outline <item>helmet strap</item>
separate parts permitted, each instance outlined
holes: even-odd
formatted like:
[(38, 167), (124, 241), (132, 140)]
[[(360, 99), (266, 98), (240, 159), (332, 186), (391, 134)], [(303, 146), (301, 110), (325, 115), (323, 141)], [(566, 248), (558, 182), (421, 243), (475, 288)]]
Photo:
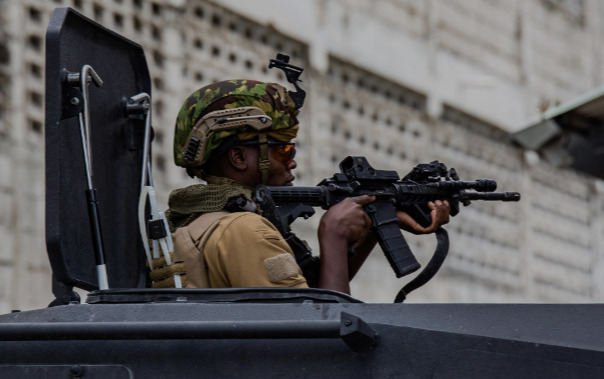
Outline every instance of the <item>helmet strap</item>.
[(268, 141), (266, 133), (260, 133), (258, 136), (259, 148), (260, 152), (259, 159), (259, 169), (261, 174), (262, 184), (266, 185), (268, 182), (268, 176), (270, 167), (270, 163), (268, 153)]

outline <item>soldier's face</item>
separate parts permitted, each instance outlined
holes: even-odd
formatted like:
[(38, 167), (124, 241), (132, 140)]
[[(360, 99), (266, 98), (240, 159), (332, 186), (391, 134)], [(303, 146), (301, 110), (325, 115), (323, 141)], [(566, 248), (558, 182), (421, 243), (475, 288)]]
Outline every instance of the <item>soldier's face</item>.
[(290, 172), (298, 166), (294, 159), (295, 153), (295, 144), (291, 143), (286, 144), (269, 145), (269, 156), (270, 166), (267, 186), (268, 185), (275, 186), (292, 186), (295, 176)]
[[(295, 152), (295, 148), (292, 143), (290, 146), (276, 145), (269, 145), (268, 149), (270, 166), (269, 168), (267, 185), (272, 186), (292, 186), (295, 178), (291, 171), (297, 167), (297, 162), (293, 159)], [(262, 184), (262, 176), (259, 167), (259, 163), (260, 149), (256, 144), (255, 146), (241, 146), (240, 148), (244, 149), (243, 159), (245, 160), (247, 169), (242, 174), (238, 181), (242, 184), (252, 187)]]

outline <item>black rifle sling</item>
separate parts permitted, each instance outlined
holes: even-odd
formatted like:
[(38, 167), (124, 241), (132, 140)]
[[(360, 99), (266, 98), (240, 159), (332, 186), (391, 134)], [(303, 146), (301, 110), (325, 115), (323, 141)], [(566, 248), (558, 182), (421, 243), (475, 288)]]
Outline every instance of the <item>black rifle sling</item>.
[(438, 272), (448, 253), (449, 247), (449, 240), (447, 231), (440, 226), (435, 233), (437, 240), (437, 246), (432, 257), (424, 269), (412, 280), (408, 283), (400, 290), (395, 299), (394, 303), (400, 303), (404, 301), (409, 293), (422, 286), (432, 279), (437, 272)]

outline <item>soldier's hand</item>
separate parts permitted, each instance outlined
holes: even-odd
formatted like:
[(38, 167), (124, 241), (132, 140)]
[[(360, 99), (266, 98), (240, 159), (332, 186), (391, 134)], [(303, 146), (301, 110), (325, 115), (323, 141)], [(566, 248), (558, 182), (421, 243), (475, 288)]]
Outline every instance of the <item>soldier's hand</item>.
[(405, 212), (397, 210), (398, 223), (400, 228), (414, 234), (427, 234), (435, 232), (439, 227), (448, 223), (450, 216), (450, 205), (446, 200), (444, 201), (437, 200), (434, 202), (429, 202), (428, 206), (431, 210), (431, 218), (432, 222), (430, 226), (426, 227), (422, 226), (409, 215)]
[(345, 239), (348, 242), (357, 242), (363, 240), (369, 231), (371, 225), (371, 221), (369, 217), (362, 208), (363, 205), (375, 200), (374, 196), (365, 195), (356, 197), (347, 198), (329, 209), (322, 217), (319, 227), (319, 238), (328, 234), (333, 237)]

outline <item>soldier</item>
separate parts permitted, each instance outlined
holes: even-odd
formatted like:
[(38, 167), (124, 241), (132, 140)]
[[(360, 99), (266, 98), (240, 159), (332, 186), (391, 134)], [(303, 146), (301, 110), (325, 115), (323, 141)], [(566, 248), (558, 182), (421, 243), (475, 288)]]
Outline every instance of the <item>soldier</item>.
[[(249, 80), (230, 80), (209, 85), (194, 92), (183, 104), (176, 121), (174, 145), (174, 158), (177, 165), (185, 168), (190, 177), (206, 180), (207, 184), (197, 184), (173, 191), (170, 196), (167, 216), (174, 238), (175, 249), (173, 261), (184, 263), (175, 265), (185, 280), (185, 287), (308, 287), (307, 282), (296, 262), (290, 247), (275, 227), (258, 213), (250, 201), (249, 212), (227, 212), (231, 199), (251, 200), (254, 187), (260, 184), (279, 186), (293, 185), (294, 177), (291, 171), (296, 168), (294, 139), (298, 130), (297, 110), (287, 90), (280, 85)], [(377, 242), (369, 229), (372, 224), (361, 206), (373, 200), (370, 195), (347, 199), (329, 209), (321, 218), (318, 233), (321, 261), (318, 287), (350, 293), (349, 282)], [(398, 212), (401, 227), (417, 234), (431, 233), (449, 220), (449, 207), (447, 202), (431, 203), (433, 223), (429, 228), (423, 228), (403, 212)], [(168, 275), (161, 270), (153, 270), (152, 275), (155, 287), (172, 286)], [(358, 254), (348, 260), (348, 245), (354, 242)]]

